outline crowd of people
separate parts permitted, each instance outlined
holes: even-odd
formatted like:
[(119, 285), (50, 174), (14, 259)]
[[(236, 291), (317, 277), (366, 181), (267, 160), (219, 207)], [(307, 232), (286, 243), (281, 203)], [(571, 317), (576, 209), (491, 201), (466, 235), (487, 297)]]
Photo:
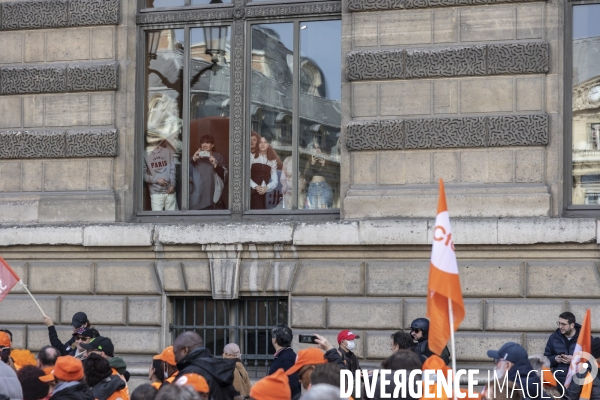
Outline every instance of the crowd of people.
[[(205, 347), (203, 338), (193, 331), (185, 331), (175, 339), (174, 343), (155, 356), (149, 370), (149, 382), (139, 386), (130, 393), (128, 386), (130, 375), (123, 359), (115, 355), (114, 345), (110, 338), (103, 336), (92, 326), (85, 313), (79, 312), (72, 317), (72, 337), (65, 343), (61, 343), (51, 318), (43, 317), (48, 329), (50, 345), (44, 346), (34, 358), (30, 351), (13, 349), (12, 332), (0, 329), (0, 400), (207, 400), (327, 400), (350, 398), (341, 396), (342, 371), (363, 372), (376, 388), (372, 397), (352, 385), (353, 398), (390, 398), (398, 382), (386, 380), (371, 371), (364, 372), (355, 353), (357, 335), (347, 329), (338, 333), (336, 348), (322, 335), (314, 334), (314, 346), (295, 352), (292, 347), (293, 333), (288, 325), (279, 325), (271, 331), (271, 341), (275, 351), (267, 376), (252, 384), (242, 362), (242, 353), (238, 344), (230, 343), (225, 346), (221, 357), (216, 357)], [(600, 378), (593, 376), (593, 381), (586, 385), (575, 378), (565, 390), (565, 383), (581, 327), (571, 312), (564, 312), (558, 317), (557, 330), (550, 335), (544, 354), (529, 356), (522, 346), (513, 342), (506, 343), (497, 350), (488, 350), (487, 354), (494, 362), (494, 375), (498, 380), (489, 382), (477, 397), (488, 400), (579, 399), (600, 400)], [(382, 369), (393, 371), (408, 371), (432, 369), (448, 373), (449, 353), (446, 347), (441, 355), (433, 354), (428, 345), (429, 321), (423, 317), (412, 322), (410, 333), (400, 330), (390, 336), (390, 356), (380, 364)], [(592, 356), (600, 361), (600, 338), (591, 338)], [(498, 388), (498, 381), (507, 380), (508, 385)], [(575, 375), (583, 381), (585, 370)]]

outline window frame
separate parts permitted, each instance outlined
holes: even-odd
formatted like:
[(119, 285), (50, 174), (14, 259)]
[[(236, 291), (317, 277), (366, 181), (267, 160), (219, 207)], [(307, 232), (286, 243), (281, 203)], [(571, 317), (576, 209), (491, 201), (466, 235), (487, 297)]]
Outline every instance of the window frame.
[(572, 204), (573, 182), (573, 7), (581, 5), (587, 5), (600, 4), (600, 0), (569, 0), (565, 2), (564, 15), (564, 60), (563, 64), (564, 70), (563, 80), (564, 84), (563, 121), (563, 130), (564, 134), (563, 143), (563, 154), (564, 166), (563, 171), (565, 179), (563, 179), (563, 216), (568, 217), (596, 217), (600, 212), (600, 205), (576, 205)]
[[(341, 20), (341, 0), (327, 1), (320, 0), (255, 1), (246, 3), (239, 0), (234, 0), (230, 3), (196, 5), (162, 8), (144, 8), (145, 0), (138, 0), (138, 8), (136, 30), (136, 55), (137, 61), (135, 91), (134, 141), (133, 195), (132, 220), (136, 222), (205, 222), (269, 220), (274, 221), (339, 220), (342, 199), (340, 199), (340, 209), (318, 210), (284, 210), (280, 209), (266, 210), (250, 210), (249, 168), (251, 161), (247, 150), (250, 146), (250, 133), (249, 103), (251, 76), (248, 72), (251, 67), (251, 35), (248, 30), (253, 24), (293, 22), (295, 27), (300, 21)], [(144, 183), (142, 177), (142, 170), (146, 108), (146, 31), (166, 29), (184, 29), (184, 83), (189, 81), (190, 43), (190, 29), (225, 25), (230, 26), (230, 64), (229, 153), (229, 199), (226, 210), (191, 210), (159, 211), (143, 210)], [(182, 205), (189, 204), (189, 185), (183, 184), (189, 174), (189, 164), (183, 161), (184, 155), (189, 153), (190, 87), (183, 84), (182, 141)], [(185, 19), (185, 10), (218, 11), (232, 9), (232, 18), (202, 19), (191, 21), (180, 21), (176, 18)], [(236, 82), (234, 63), (242, 61), (242, 100), (241, 115), (235, 115)], [(267, 9), (277, 9), (274, 16), (246, 16), (246, 9)], [(296, 109), (299, 102), (297, 92), (299, 62), (294, 62), (294, 100)], [(164, 15), (169, 22), (145, 22), (140, 18), (149, 14)], [(234, 124), (239, 123), (241, 117), (241, 156), (236, 156), (240, 143), (236, 144), (236, 133)], [(298, 3), (314, 6), (314, 11), (285, 11), (297, 7)], [(292, 140), (296, 149), (298, 130), (292, 117)], [(299, 34), (295, 36), (295, 59), (299, 57)], [(234, 177), (236, 162), (241, 164), (240, 179)], [(235, 186), (241, 182), (241, 192), (236, 203)], [(239, 7), (245, 12), (241, 18), (234, 13)], [(325, 9), (334, 5), (334, 11), (316, 11), (320, 8)], [(241, 58), (239, 52), (240, 48), (236, 42), (242, 36)], [(241, 24), (243, 34), (238, 33)]]

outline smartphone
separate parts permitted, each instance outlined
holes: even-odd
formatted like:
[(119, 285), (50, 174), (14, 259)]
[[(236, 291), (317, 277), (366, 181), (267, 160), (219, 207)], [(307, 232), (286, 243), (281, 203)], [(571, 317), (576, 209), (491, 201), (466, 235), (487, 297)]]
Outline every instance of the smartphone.
[(211, 154), (210, 155), (210, 151), (199, 151), (198, 153), (199, 157), (204, 158), (209, 158)]
[(315, 335), (304, 335), (300, 334), (299, 337), (299, 343), (313, 344), (317, 344)]

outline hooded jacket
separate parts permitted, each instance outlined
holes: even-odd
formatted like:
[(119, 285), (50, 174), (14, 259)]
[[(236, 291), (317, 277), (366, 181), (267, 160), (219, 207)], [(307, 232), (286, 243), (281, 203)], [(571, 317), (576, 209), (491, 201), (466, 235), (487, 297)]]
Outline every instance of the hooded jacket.
[[(280, 350), (276, 355), (273, 361), (270, 366), (268, 375), (275, 373), (278, 369), (283, 368), (285, 372), (295, 364), (297, 355), (291, 347), (287, 347)], [(301, 393), (301, 386), (299, 382), (298, 375), (297, 373), (293, 373), (295, 374), (288, 375), (289, 383), (293, 398)]]
[(518, 387), (522, 388), (522, 396), (523, 400), (552, 399), (549, 395), (543, 392), (541, 382), (537, 373), (533, 368), (529, 361), (530, 360), (521, 360), (514, 364), (512, 368), (507, 373), (507, 379), (518, 385)]
[(20, 400), (23, 398), (22, 389), (20, 382), (14, 370), (8, 365), (0, 360), (0, 399), (2, 395), (3, 395), (10, 400)]
[[(112, 375), (105, 379), (93, 387), (91, 389), (93, 395), (96, 400), (108, 400), (114, 393), (126, 389), (126, 384), (118, 375)], [(119, 397), (125, 398), (123, 395)]]
[(575, 325), (575, 334), (572, 338), (568, 339), (561, 333), (559, 328), (550, 335), (545, 349), (544, 354), (549, 359), (551, 368), (553, 373), (559, 370), (559, 372), (555, 374), (556, 379), (563, 385), (570, 365), (568, 364), (558, 363), (556, 360), (556, 356), (562, 354), (569, 355), (573, 355), (580, 331), (581, 325), (577, 323)]
[(86, 383), (78, 383), (77, 385), (71, 386), (54, 393), (49, 400), (95, 400), (91, 390), (89, 388)]
[(210, 400), (229, 400), (238, 394), (233, 385), (234, 375), (236, 364), (236, 359), (215, 359), (209, 350), (204, 347), (194, 348), (183, 360), (176, 364), (179, 371), (176, 381), (182, 376), (188, 373), (195, 373), (204, 377), (208, 384), (210, 391)]

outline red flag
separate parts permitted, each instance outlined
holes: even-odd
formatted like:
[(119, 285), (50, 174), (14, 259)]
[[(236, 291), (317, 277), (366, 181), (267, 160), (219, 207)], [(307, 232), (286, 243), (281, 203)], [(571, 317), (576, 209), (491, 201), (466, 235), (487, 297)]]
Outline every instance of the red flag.
[(433, 235), (433, 241), (428, 284), (427, 315), (430, 320), (428, 339), (428, 346), (433, 353), (440, 355), (450, 338), (449, 305), (448, 299), (452, 300), (452, 306), (454, 321), (454, 330), (457, 330), (464, 317), (465, 313), (454, 246), (447, 207), (443, 180), (440, 179), (439, 188), (440, 192), (437, 213)]
[(581, 326), (579, 335), (571, 361), (571, 364), (565, 380), (565, 387), (569, 387), (574, 374), (579, 370), (579, 364), (583, 362), (591, 362), (594, 360), (588, 360), (586, 356), (582, 353), (591, 353), (591, 314), (590, 309), (587, 309), (586, 313)]
[(20, 280), (19, 276), (14, 272), (10, 266), (6, 263), (4, 259), (0, 257), (0, 302)]

